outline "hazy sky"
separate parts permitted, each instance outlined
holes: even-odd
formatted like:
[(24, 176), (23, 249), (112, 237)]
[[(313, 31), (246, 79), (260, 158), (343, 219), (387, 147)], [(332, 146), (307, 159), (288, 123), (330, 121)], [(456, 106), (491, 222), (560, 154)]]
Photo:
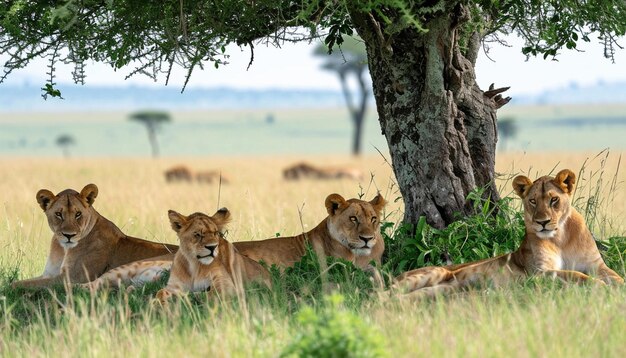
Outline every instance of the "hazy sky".
[[(533, 94), (543, 90), (566, 86), (574, 82), (582, 85), (595, 83), (600, 80), (609, 82), (616, 81), (626, 81), (626, 49), (618, 51), (615, 64), (602, 56), (602, 46), (596, 43), (586, 44), (578, 44), (584, 52), (563, 50), (558, 62), (536, 58), (525, 61), (525, 56), (521, 54), (521, 41), (514, 38), (508, 40), (512, 47), (508, 48), (500, 45), (493, 45), (489, 55), (494, 62), (481, 52), (477, 65), (477, 81), (484, 90), (492, 81), (498, 86), (512, 86), (509, 95)], [(336, 75), (319, 69), (323, 58), (311, 56), (315, 44), (304, 43), (294, 44), (287, 43), (281, 49), (259, 45), (255, 48), (255, 60), (250, 69), (246, 70), (250, 57), (250, 51), (233, 46), (227, 51), (231, 56), (229, 60), (230, 64), (216, 69), (210, 64), (206, 66), (204, 71), (196, 71), (189, 82), (189, 87), (217, 87), (224, 86), (238, 88), (297, 88), (340, 89)], [(125, 69), (115, 72), (106, 65), (98, 64), (89, 64), (87, 68), (87, 85), (98, 85), (102, 84), (117, 85), (134, 84), (163, 86), (163, 81), (155, 83), (145, 76), (137, 76), (124, 82), (124, 77), (131, 69)], [(46, 61), (37, 61), (26, 68), (14, 72), (7, 82), (15, 84), (27, 81), (38, 84), (45, 82)], [(177, 71), (171, 79), (170, 86), (182, 86), (185, 71)], [(58, 71), (57, 82), (71, 81), (69, 66)]]

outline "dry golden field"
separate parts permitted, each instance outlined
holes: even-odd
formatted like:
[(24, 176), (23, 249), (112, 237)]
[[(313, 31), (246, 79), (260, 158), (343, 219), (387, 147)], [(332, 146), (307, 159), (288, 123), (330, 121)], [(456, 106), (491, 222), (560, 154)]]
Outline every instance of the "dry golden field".
[[(388, 220), (396, 222), (401, 218), (402, 204), (389, 166), (381, 156), (369, 156), (359, 159), (348, 157), (283, 157), (128, 159), (80, 159), (0, 158), (0, 201), (2, 208), (0, 227), (0, 268), (5, 274), (17, 266), (21, 277), (37, 276), (43, 269), (51, 236), (43, 215), (35, 200), (35, 194), (41, 187), (57, 192), (66, 188), (81, 189), (86, 183), (95, 182), (101, 190), (94, 206), (99, 212), (120, 226), (127, 234), (159, 241), (176, 242), (167, 220), (166, 210), (214, 212), (219, 206), (226, 206), (234, 213), (228, 237), (232, 240), (256, 239), (301, 232), (314, 226), (325, 216), (324, 198), (333, 191), (352, 198), (362, 193), (370, 199), (379, 189), (390, 202), (387, 208)], [(332, 342), (333, 336), (347, 337), (364, 325), (379, 340), (370, 344), (382, 348), (375, 357), (458, 356), (501, 357), (620, 357), (626, 354), (623, 333), (626, 328), (624, 288), (584, 286), (546, 288), (532, 283), (523, 287), (481, 291), (425, 302), (400, 302), (389, 304), (370, 299), (351, 311), (336, 311), (337, 321), (320, 325), (328, 329), (345, 319), (326, 340)], [(278, 357), (298, 337), (308, 332), (296, 314), (276, 304), (271, 307), (252, 302), (248, 308), (215, 310), (211, 305), (185, 306), (184, 301), (173, 314), (164, 315), (152, 308), (130, 309), (137, 300), (148, 301), (150, 297), (137, 296), (130, 303), (127, 295), (106, 294), (90, 300), (54, 300), (11, 291), (8, 286), (0, 294), (0, 357), (28, 356), (151, 357), (163, 356)], [(619, 164), (620, 152), (595, 158), (596, 153), (499, 154), (497, 166), (502, 196), (511, 194), (509, 177), (522, 172), (530, 177), (567, 167), (578, 173), (586, 159), (580, 197), (588, 196), (588, 188), (597, 188), (602, 173), (604, 191), (598, 203), (601, 217), (593, 226), (607, 234), (624, 234), (623, 217), (626, 207), (624, 182), (626, 175), (622, 170), (615, 176)], [(350, 180), (285, 182), (281, 175), (281, 168), (303, 159), (318, 164), (357, 167), (374, 176), (360, 183)], [(196, 170), (221, 169), (231, 182), (227, 185), (185, 183), (167, 184), (163, 176), (164, 169), (182, 163)], [(33, 304), (34, 315), (21, 316), (20, 310)], [(362, 337), (352, 337), (352, 341), (362, 343)], [(617, 188), (610, 189), (613, 179)]]
[[(362, 194), (367, 199), (372, 198), (379, 189), (390, 202), (386, 211), (388, 221), (399, 222), (402, 216), (402, 202), (389, 165), (381, 155), (371, 155), (357, 159), (348, 156), (272, 157), (171, 158), (163, 159), (78, 159), (1, 158), (0, 187), (2, 210), (2, 221), (0, 229), (0, 267), (13, 267), (19, 262), (21, 274), (27, 276), (39, 274), (45, 262), (50, 235), (44, 216), (35, 200), (35, 193), (43, 187), (56, 193), (68, 187), (79, 190), (88, 183), (96, 183), (100, 189), (95, 208), (130, 235), (165, 242), (175, 242), (176, 238), (167, 221), (167, 209), (173, 209), (185, 213), (200, 211), (212, 213), (219, 207), (226, 206), (234, 213), (228, 237), (234, 241), (268, 238), (278, 234), (289, 235), (313, 228), (325, 215), (324, 200), (329, 193), (337, 192), (347, 198)], [(609, 220), (592, 224), (600, 227), (602, 235), (623, 234), (622, 218), (626, 210), (626, 171), (618, 171), (620, 153), (601, 154), (595, 153), (507, 153), (498, 155), (497, 171), (501, 174), (499, 185), (502, 196), (511, 195), (510, 177), (521, 172), (532, 178), (567, 167), (578, 173), (586, 162), (578, 196), (588, 196), (587, 188), (597, 188), (597, 179), (603, 174), (602, 187), (606, 190), (600, 202), (600, 212)], [(362, 182), (345, 179), (339, 180), (304, 180), (292, 182), (283, 180), (281, 172), (283, 168), (302, 159), (318, 165), (355, 167), (366, 173)], [(231, 182), (220, 187), (216, 184), (180, 183), (165, 183), (163, 170), (178, 164), (184, 164), (194, 170), (220, 170)], [(608, 192), (614, 179), (617, 183), (616, 188)]]

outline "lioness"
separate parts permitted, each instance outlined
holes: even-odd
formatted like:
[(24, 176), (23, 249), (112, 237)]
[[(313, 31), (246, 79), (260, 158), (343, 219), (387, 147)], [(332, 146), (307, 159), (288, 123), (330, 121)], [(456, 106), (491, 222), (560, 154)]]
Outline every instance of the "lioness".
[(284, 267), (292, 266), (296, 262), (300, 260), (305, 253), (305, 247), (310, 242), (314, 248), (320, 248), (326, 256), (333, 256), (350, 261), (360, 268), (369, 268), (369, 262), (374, 261), (379, 265), (384, 249), (384, 243), (380, 233), (380, 214), (386, 202), (380, 193), (369, 202), (357, 199), (345, 200), (340, 194), (330, 194), (324, 202), (329, 215), (322, 222), (309, 232), (293, 237), (275, 238), (257, 241), (234, 242), (233, 245), (238, 249), (240, 253), (256, 261), (262, 260), (269, 265), (275, 264)]
[[(576, 178), (572, 171), (566, 169), (559, 172), (556, 177), (544, 176), (533, 182), (525, 176), (517, 176), (513, 182), (514, 191), (523, 200), (525, 229), (526, 235), (520, 247), (515, 252), (489, 259), (467, 264), (444, 267), (426, 267), (407, 272), (397, 277), (392, 289), (407, 292), (412, 296), (431, 295), (467, 286), (476, 281), (492, 280), (496, 284), (533, 274), (543, 274), (569, 281), (579, 282), (593, 280), (597, 282), (623, 284), (624, 280), (604, 263), (594, 240), (581, 215), (571, 206), (570, 199), (574, 189)], [(602, 281), (594, 279), (586, 274), (596, 274)]]
[(305, 162), (300, 162), (283, 169), (283, 178), (286, 180), (296, 180), (308, 178), (309, 179), (340, 179), (344, 178), (356, 180), (363, 180), (363, 174), (359, 169), (353, 168), (327, 167), (317, 167)]
[(172, 227), (180, 239), (180, 249), (175, 256), (167, 286), (157, 293), (157, 299), (163, 303), (171, 296), (194, 291), (204, 291), (210, 288), (212, 293), (222, 296), (235, 294), (243, 292), (243, 285), (251, 281), (260, 281), (271, 287), (269, 273), (263, 266), (249, 258), (238, 253), (237, 249), (223, 237), (223, 231), (230, 218), (230, 213), (226, 208), (222, 208), (212, 216), (208, 216), (202, 213), (196, 213), (186, 216), (180, 214), (172, 210), (167, 213)]
[(53, 232), (49, 256), (43, 274), (38, 277), (13, 283), (13, 287), (42, 287), (61, 282), (65, 279), (72, 283), (81, 283), (91, 281), (108, 270), (130, 262), (163, 255), (170, 255), (179, 249), (176, 245), (162, 244), (127, 236), (114, 224), (99, 214), (92, 206), (98, 194), (98, 187), (94, 184), (88, 184), (79, 193), (71, 189), (66, 189), (55, 196), (50, 190), (42, 189), (36, 195), (37, 201), (46, 214), (49, 226)]
[(222, 208), (211, 217), (201, 213), (194, 213), (187, 217), (172, 210), (168, 211), (168, 216), (173, 229), (178, 235), (181, 245), (173, 261), (159, 258), (140, 261), (121, 266), (107, 272), (94, 281), (80, 286), (92, 290), (96, 290), (103, 287), (119, 287), (122, 283), (136, 286), (159, 280), (165, 271), (172, 270), (166, 287), (158, 292), (157, 297), (163, 303), (172, 295), (176, 295), (192, 291), (201, 291), (211, 289), (221, 295), (228, 295), (240, 292), (244, 283), (254, 280), (259, 280), (270, 286), (269, 273), (263, 266), (247, 257), (240, 255), (232, 244), (223, 238), (223, 230), (230, 217), (230, 213), (227, 208)]

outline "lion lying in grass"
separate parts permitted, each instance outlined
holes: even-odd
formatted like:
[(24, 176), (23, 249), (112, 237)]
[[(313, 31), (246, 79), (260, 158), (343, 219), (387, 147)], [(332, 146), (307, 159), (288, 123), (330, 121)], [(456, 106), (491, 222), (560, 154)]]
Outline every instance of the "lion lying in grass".
[(65, 281), (72, 283), (82, 283), (91, 281), (110, 269), (138, 260), (166, 255), (171, 255), (177, 251), (178, 246), (153, 242), (125, 235), (116, 225), (99, 214), (93, 206), (99, 190), (95, 184), (88, 184), (79, 193), (71, 189), (67, 189), (55, 195), (50, 190), (42, 189), (36, 195), (37, 202), (44, 211), (53, 234), (49, 256), (43, 274), (35, 278), (14, 282), (11, 286), (30, 288), (47, 286)]
[[(341, 258), (352, 262), (359, 268), (372, 271), (371, 260), (379, 265), (384, 249), (384, 243), (380, 233), (380, 214), (386, 203), (385, 199), (379, 194), (369, 202), (357, 199), (346, 200), (338, 194), (331, 194), (326, 198), (325, 203), (329, 216), (309, 232), (293, 237), (285, 237), (256, 241), (242, 241), (227, 244), (234, 247), (235, 257), (244, 256), (240, 261), (246, 263), (246, 267), (254, 266), (251, 262), (255, 263), (261, 261), (270, 266), (275, 264), (281, 267), (288, 267), (300, 260), (305, 253), (308, 244), (321, 250), (324, 255)], [(172, 267), (171, 256), (161, 260), (146, 260), (113, 270), (94, 282), (84, 285), (92, 289), (97, 289), (104, 285), (117, 287), (120, 283), (138, 285), (158, 280), (164, 272)], [(225, 222), (219, 211), (212, 218), (223, 225)], [(173, 212), (168, 215), (175, 230), (181, 230), (174, 227), (173, 217), (177, 214)], [(177, 219), (180, 223), (183, 219)], [(178, 260), (183, 260), (183, 256)]]
[(235, 247), (223, 238), (223, 231), (230, 218), (230, 212), (223, 207), (212, 216), (196, 213), (186, 216), (170, 210), (168, 216), (172, 227), (179, 237), (180, 248), (173, 260), (145, 260), (124, 265), (108, 272), (96, 280), (82, 286), (94, 290), (104, 287), (118, 287), (122, 284), (140, 285), (160, 279), (164, 272), (171, 269), (168, 285), (157, 293), (157, 297), (163, 304), (173, 295), (180, 295), (188, 292), (205, 291), (210, 289), (210, 293), (225, 296), (242, 293), (244, 284), (253, 281), (259, 281), (271, 286), (269, 273), (263, 266), (247, 257), (240, 255)]
[[(604, 284), (623, 284), (624, 280), (604, 263), (591, 233), (587, 227), (583, 217), (570, 204), (576, 178), (572, 171), (566, 169), (559, 172), (556, 177), (544, 176), (534, 181), (524, 176), (517, 176), (513, 182), (514, 191), (523, 200), (526, 235), (519, 249), (512, 253), (476, 262), (446, 267), (425, 267), (404, 273), (397, 277), (391, 291), (403, 292), (412, 297), (428, 296), (448, 292), (471, 285), (476, 282), (491, 281), (497, 284), (505, 283), (517, 278), (535, 274), (540, 274), (576, 282), (592, 281)], [(598, 279), (589, 276), (588, 274), (596, 275)]]
[(275, 264), (282, 267), (291, 266), (302, 258), (307, 244), (312, 244), (313, 248), (321, 250), (324, 255), (341, 258), (352, 262), (358, 267), (369, 270), (371, 261), (380, 264), (384, 248), (384, 244), (380, 231), (380, 218), (382, 210), (387, 203), (380, 193), (369, 202), (358, 199), (345, 200), (340, 194), (331, 194), (326, 198), (325, 203), (328, 214), (315, 228), (308, 232), (292, 237), (284, 237), (255, 241), (234, 242), (234, 244), (240, 253), (256, 261), (262, 261), (269, 265)]

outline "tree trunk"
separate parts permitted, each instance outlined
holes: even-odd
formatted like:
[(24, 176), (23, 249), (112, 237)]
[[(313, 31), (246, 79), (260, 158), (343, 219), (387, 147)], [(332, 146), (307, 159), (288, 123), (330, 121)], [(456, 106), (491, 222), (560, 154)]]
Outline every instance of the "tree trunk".
[(355, 116), (353, 116), (353, 126), (354, 130), (353, 135), (353, 141), (352, 154), (355, 156), (359, 156), (361, 153), (361, 142), (363, 123), (363, 117), (358, 118)]
[(66, 146), (62, 146), (62, 150), (64, 158), (66, 158), (66, 159), (70, 157), (70, 155), (69, 148)]
[(367, 108), (367, 103), (369, 95), (369, 91), (365, 82), (364, 75), (366, 71), (367, 67), (363, 66), (355, 73), (358, 81), (360, 94), (360, 100), (359, 107), (354, 109), (352, 115), (354, 128), (353, 151), (353, 155), (357, 156), (360, 155), (362, 147), (361, 143), (364, 120)]
[(361, 155), (361, 142), (364, 119), (367, 108), (367, 102), (369, 95), (369, 91), (363, 77), (365, 72), (366, 66), (362, 66), (354, 72), (359, 85), (360, 101), (358, 108), (354, 105), (352, 94), (348, 85), (346, 76), (349, 72), (347, 71), (343, 72), (339, 70), (339, 76), (343, 92), (353, 125), (353, 131), (352, 154), (356, 156)]
[(147, 126), (149, 139), (152, 151), (152, 156), (155, 158), (159, 156), (159, 151), (158, 144), (156, 136), (156, 128), (153, 126), (149, 125)]
[(459, 214), (463, 216), (471, 214), (471, 205), (465, 200), (469, 192), (479, 187), (485, 187), (484, 196), (498, 201), (499, 196), (493, 181), (495, 172), (496, 110), (498, 105), (490, 92), (487, 96), (475, 83), (474, 63), (479, 41), (471, 41), (467, 59), (462, 55), (458, 45), (457, 26), (468, 18), (461, 5), (447, 12), (436, 15), (425, 24), (429, 32), (421, 32), (411, 26), (390, 37), (381, 27), (384, 23), (371, 14), (351, 11), (353, 22), (367, 47), (368, 61), (381, 128), (388, 142), (394, 170), (405, 205), (404, 222), (416, 224), (420, 216), (425, 216), (430, 225), (441, 228), (456, 220)]

